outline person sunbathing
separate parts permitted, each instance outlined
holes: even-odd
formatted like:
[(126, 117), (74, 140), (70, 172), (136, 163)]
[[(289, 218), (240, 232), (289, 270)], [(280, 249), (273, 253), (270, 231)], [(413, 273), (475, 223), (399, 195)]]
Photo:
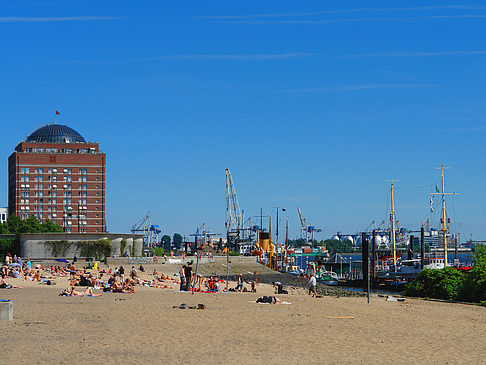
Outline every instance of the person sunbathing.
[(59, 295), (81, 296), (97, 297), (102, 296), (102, 293), (96, 294), (94, 294), (93, 290), (91, 287), (87, 287), (85, 291), (83, 292), (77, 291), (74, 286), (71, 286), (71, 288), (66, 290), (60, 293), (62, 294)]
[(40, 282), (41, 280), (41, 275), (39, 270), (38, 269), (34, 275), (33, 279), (34, 283), (35, 281)]
[(258, 298), (256, 301), (256, 303), (265, 303), (276, 304), (280, 304), (283, 302), (278, 298), (277, 298), (274, 296), (265, 296)]
[(133, 284), (129, 281), (131, 280), (127, 278), (123, 286), (123, 292), (128, 293), (135, 293), (135, 289)]

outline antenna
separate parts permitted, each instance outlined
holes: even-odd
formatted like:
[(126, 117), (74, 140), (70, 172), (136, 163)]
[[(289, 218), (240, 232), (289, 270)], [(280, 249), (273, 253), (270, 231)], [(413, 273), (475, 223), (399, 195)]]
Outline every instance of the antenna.
[(391, 233), (392, 238), (393, 254), (393, 258), (395, 270), (396, 272), (396, 265), (397, 261), (396, 256), (396, 235), (395, 230), (396, 230), (395, 226), (396, 222), (395, 210), (394, 201), (394, 185), (393, 183), (398, 181), (400, 180), (395, 180), (392, 178), (389, 180), (385, 180), (391, 182), (391, 208), (390, 219), (392, 232)]
[(448, 225), (446, 219), (446, 218), (445, 195), (458, 195), (458, 193), (449, 193), (445, 192), (444, 170), (451, 168), (449, 167), (445, 167), (442, 163), (441, 167), (434, 169), (441, 170), (442, 193), (436, 186), (437, 193), (430, 193), (430, 195), (442, 195), (442, 216), (441, 221), (443, 237), (444, 255), (444, 265), (446, 266), (448, 265), (447, 238)]

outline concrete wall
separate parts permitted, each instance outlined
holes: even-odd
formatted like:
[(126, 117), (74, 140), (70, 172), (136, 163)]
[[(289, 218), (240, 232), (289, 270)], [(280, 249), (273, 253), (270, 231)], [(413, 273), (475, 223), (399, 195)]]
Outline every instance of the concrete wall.
[(141, 256), (143, 251), (143, 239), (142, 235), (128, 234), (98, 233), (86, 233), (82, 234), (74, 233), (28, 233), (24, 234), (19, 234), (21, 251), (21, 257), (29, 259), (51, 259), (55, 258), (52, 254), (51, 246), (43, 243), (47, 241), (68, 241), (74, 243), (62, 257), (71, 258), (75, 256), (81, 257), (81, 253), (75, 243), (81, 241), (92, 241), (109, 238), (112, 242), (112, 250), (111, 255), (120, 256), (120, 245), (123, 238), (127, 241), (127, 250), (130, 255), (130, 251), (131, 245), (135, 244), (135, 256)]

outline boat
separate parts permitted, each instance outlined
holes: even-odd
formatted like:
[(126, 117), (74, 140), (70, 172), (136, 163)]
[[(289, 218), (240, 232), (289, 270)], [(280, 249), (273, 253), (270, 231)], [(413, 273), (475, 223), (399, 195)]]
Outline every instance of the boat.
[(323, 269), (318, 264), (316, 268), (316, 263), (312, 262), (308, 264), (308, 272), (310, 273), (314, 273), (314, 274), (316, 278), (317, 282), (327, 285), (332, 286), (337, 286), (338, 284), (338, 278), (337, 273)]
[[(394, 202), (394, 180), (391, 178), (391, 212), (390, 216), (391, 230), (391, 237), (393, 254), (392, 258), (383, 261), (383, 271), (377, 273), (377, 285), (384, 280), (389, 280), (388, 286), (396, 285), (401, 286), (403, 281), (409, 281), (416, 277), (421, 272), (421, 259), (416, 259), (402, 260), (397, 254), (395, 231), (395, 224), (396, 220)], [(443, 269), (447, 264), (447, 240), (448, 224), (451, 220), (446, 218), (445, 195), (456, 195), (456, 193), (446, 193), (444, 179), (444, 166), (441, 167), (442, 172), (441, 176), (442, 180), (442, 192), (436, 187), (437, 192), (429, 195), (438, 195), (442, 197), (442, 213), (441, 222), (442, 240), (444, 251), (444, 257), (424, 257), (424, 268), (429, 269)]]
[(299, 275), (298, 276), (302, 273), (298, 266), (294, 265), (290, 265), (292, 266), (288, 266), (286, 271), (285, 272), (289, 274), (295, 275)]
[(336, 273), (332, 272), (324, 271), (325, 272), (320, 272), (316, 278), (319, 283), (330, 286), (337, 286), (338, 284), (338, 278)]

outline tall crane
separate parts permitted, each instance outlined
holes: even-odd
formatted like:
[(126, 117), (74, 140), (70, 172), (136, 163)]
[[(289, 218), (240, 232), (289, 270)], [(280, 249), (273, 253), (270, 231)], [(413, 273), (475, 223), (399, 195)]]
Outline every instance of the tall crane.
[(242, 214), (240, 209), (236, 192), (232, 176), (228, 168), (225, 169), (226, 177), (226, 219), (225, 226), (227, 230), (227, 234), (228, 242), (233, 241), (234, 246), (238, 243), (242, 221)]
[(307, 243), (308, 240), (308, 237), (306, 221), (305, 218), (303, 218), (300, 206), (297, 206), (297, 208), (301, 224), (301, 239), (305, 239)]
[(190, 235), (195, 237), (195, 241), (196, 249), (200, 247), (201, 246), (205, 246), (209, 243), (211, 242), (211, 237), (220, 235), (221, 234), (213, 233), (207, 228), (205, 223), (203, 223), (201, 227), (197, 227), (196, 231), (195, 233)]
[(311, 225), (307, 225), (307, 223), (305, 217), (304, 219), (299, 205), (297, 208), (299, 216), (301, 223), (301, 239), (305, 239), (306, 243), (313, 243), (315, 237), (315, 233), (317, 232), (321, 232), (321, 229), (317, 228), (316, 227)]
[(161, 231), (158, 225), (152, 225), (150, 217), (150, 209), (144, 217), (138, 222), (132, 226), (131, 233), (142, 233), (144, 237), (143, 238), (144, 246), (146, 247), (153, 243), (157, 243), (158, 235)]

